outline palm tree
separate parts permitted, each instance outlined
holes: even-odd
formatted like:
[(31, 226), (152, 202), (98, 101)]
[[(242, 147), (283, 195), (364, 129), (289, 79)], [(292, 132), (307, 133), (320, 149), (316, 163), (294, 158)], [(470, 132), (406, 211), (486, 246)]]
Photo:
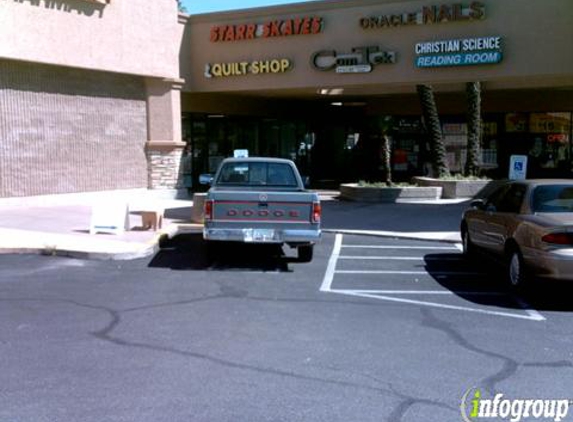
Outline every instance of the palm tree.
[(392, 186), (392, 181), (391, 158), (391, 152), (390, 139), (388, 135), (386, 133), (382, 134), (381, 150), (380, 152), (384, 174), (383, 181), (387, 186)]
[(391, 152), (391, 142), (389, 134), (392, 128), (393, 120), (391, 116), (384, 116), (373, 119), (371, 123), (370, 130), (371, 133), (376, 134), (376, 139), (380, 139), (379, 147), (380, 169), (382, 171), (382, 181), (388, 186), (392, 186)]
[(186, 7), (182, 4), (182, 0), (177, 0), (177, 3), (179, 12), (186, 13), (187, 13), (187, 11)]
[(468, 127), (467, 150), (467, 157), (464, 172), (465, 176), (477, 176), (479, 171), (480, 153), (481, 125), (481, 85), (479, 81), (477, 82), (470, 82), (466, 83), (466, 92), (468, 111)]
[(424, 124), (430, 136), (430, 143), (432, 151), (432, 165), (435, 176), (442, 178), (446, 178), (450, 176), (449, 168), (446, 156), (446, 150), (442, 134), (440, 122), (432, 87), (429, 85), (417, 85), (416, 87), (421, 104), (422, 112), (424, 120)]

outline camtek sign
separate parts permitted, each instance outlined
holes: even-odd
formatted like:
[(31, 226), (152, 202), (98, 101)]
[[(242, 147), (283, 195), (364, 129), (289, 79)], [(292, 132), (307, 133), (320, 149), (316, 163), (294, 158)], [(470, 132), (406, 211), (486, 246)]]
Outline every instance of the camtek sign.
[(311, 66), (317, 70), (324, 71), (334, 70), (338, 73), (367, 73), (371, 72), (374, 66), (380, 64), (392, 64), (396, 62), (396, 53), (392, 51), (384, 51), (375, 45), (368, 47), (357, 47), (352, 49), (350, 53), (339, 54), (334, 50), (322, 50), (314, 53), (311, 58)]
[(424, 42), (415, 44), (415, 52), (417, 56), (415, 60), (416, 67), (420, 68), (424, 68), (479, 65), (500, 63), (502, 60), (502, 52), (501, 37), (497, 36), (486, 37)]

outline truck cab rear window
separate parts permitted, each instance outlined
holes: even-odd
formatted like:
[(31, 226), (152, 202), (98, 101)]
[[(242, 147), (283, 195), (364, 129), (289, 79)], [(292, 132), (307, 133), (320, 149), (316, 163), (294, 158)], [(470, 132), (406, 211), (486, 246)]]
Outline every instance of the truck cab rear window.
[(290, 187), (298, 187), (296, 178), (290, 165), (280, 163), (234, 162), (225, 164), (221, 170), (217, 183), (221, 185), (263, 186)]

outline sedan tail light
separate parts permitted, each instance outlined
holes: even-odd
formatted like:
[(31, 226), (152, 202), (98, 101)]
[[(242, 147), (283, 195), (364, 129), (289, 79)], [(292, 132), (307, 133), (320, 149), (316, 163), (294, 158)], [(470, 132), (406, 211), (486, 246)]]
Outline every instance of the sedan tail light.
[(547, 234), (542, 237), (542, 241), (547, 243), (563, 245), (573, 245), (573, 233), (562, 232), (560, 233), (551, 233)]
[(321, 204), (318, 202), (314, 202), (313, 204), (312, 219), (312, 223), (320, 223), (321, 219), (321, 212), (322, 214)]
[(212, 200), (206, 200), (204, 204), (204, 217), (205, 221), (211, 221), (213, 218), (213, 209), (214, 201)]

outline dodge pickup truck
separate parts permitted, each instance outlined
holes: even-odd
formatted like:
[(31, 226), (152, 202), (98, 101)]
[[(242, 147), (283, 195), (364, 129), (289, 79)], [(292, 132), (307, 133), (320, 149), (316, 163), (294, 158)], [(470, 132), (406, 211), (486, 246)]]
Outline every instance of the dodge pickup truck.
[(321, 238), (321, 207), (318, 195), (314, 192), (306, 190), (300, 175), (294, 163), (290, 160), (274, 158), (253, 157), (249, 158), (228, 158), (223, 161), (211, 182), (211, 186), (205, 199), (203, 237), (208, 246), (223, 241), (252, 243), (285, 244), (297, 249), (298, 261), (303, 262), (311, 262), (313, 255), (313, 245)]

